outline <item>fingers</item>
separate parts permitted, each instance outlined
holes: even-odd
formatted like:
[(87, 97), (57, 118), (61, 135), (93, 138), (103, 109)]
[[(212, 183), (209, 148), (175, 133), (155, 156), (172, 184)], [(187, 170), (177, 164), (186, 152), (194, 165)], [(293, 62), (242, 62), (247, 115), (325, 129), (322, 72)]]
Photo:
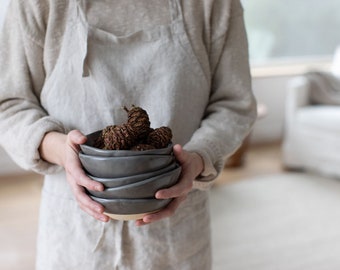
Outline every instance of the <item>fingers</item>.
[(193, 180), (191, 175), (190, 174), (190, 170), (188, 170), (186, 165), (190, 159), (190, 155), (188, 152), (184, 151), (181, 145), (177, 144), (175, 144), (173, 149), (176, 159), (182, 167), (182, 171), (178, 181), (175, 185), (169, 188), (160, 190), (156, 192), (155, 197), (158, 199), (163, 199), (174, 198), (186, 195), (189, 191), (190, 192), (193, 186)]
[[(85, 175), (83, 171), (79, 171), (78, 175), (74, 171), (72, 176), (71, 174), (67, 174), (67, 178), (79, 207), (84, 211), (98, 220), (105, 222), (109, 222), (109, 217), (103, 214), (105, 208), (100, 204), (91, 199), (86, 192), (84, 188), (91, 190), (103, 190), (103, 186), (102, 184), (92, 180)], [(75, 178), (73, 175), (76, 175)]]
[[(98, 182), (93, 180), (86, 175), (83, 169), (80, 161), (78, 155), (78, 151), (74, 151), (76, 150), (70, 145), (72, 150), (67, 151), (67, 164), (65, 164), (65, 169), (67, 174), (71, 175), (73, 177), (70, 179), (74, 179), (76, 183), (77, 184), (86, 188), (90, 190), (102, 191), (105, 187), (100, 183)], [(83, 143), (86, 138), (81, 132), (77, 130), (72, 130), (68, 135), (68, 140), (71, 144), (78, 143)]]
[(73, 130), (68, 133), (67, 138), (67, 146), (65, 152), (66, 157), (64, 167), (66, 172), (67, 178), (72, 190), (76, 200), (78, 203), (81, 209), (98, 220), (105, 222), (109, 221), (109, 217), (103, 214), (104, 210), (104, 207), (98, 203), (92, 200), (86, 193), (85, 189), (92, 190), (100, 191), (104, 190), (103, 184), (93, 180), (87, 176), (83, 169), (80, 161), (78, 156), (79, 150), (79, 144), (85, 143), (87, 138), (81, 132), (77, 130)]
[(184, 170), (186, 170), (190, 171), (191, 175), (191, 177), (195, 177), (194, 178), (202, 172), (204, 168), (204, 161), (202, 157), (202, 156), (195, 152), (190, 152), (183, 150), (183, 149), (180, 144), (176, 144), (173, 148), (174, 154), (176, 158), (176, 159), (180, 164)]
[[(109, 219), (107, 216), (103, 215), (104, 207), (98, 203), (94, 201), (86, 194), (85, 189), (92, 190), (102, 191), (104, 188), (102, 184), (93, 180), (86, 176), (83, 170), (78, 166), (71, 166), (72, 169), (66, 171), (67, 173), (67, 179), (70, 185), (76, 200), (81, 209), (95, 218), (101, 221), (107, 222)], [(78, 161), (73, 161), (76, 163)]]
[(201, 157), (196, 153), (190, 152), (184, 150), (181, 145), (177, 144), (173, 147), (174, 154), (177, 161), (181, 165), (182, 169), (181, 174), (179, 178), (178, 183), (173, 186), (169, 188), (160, 190), (156, 192), (155, 197), (158, 199), (163, 199), (174, 198), (168, 206), (157, 213), (149, 214), (145, 216), (141, 219), (136, 221), (136, 225), (139, 226), (145, 225), (171, 216), (173, 215), (180, 204), (186, 199), (187, 195), (192, 189), (194, 180), (199, 173), (203, 167), (203, 161)]
[(188, 193), (192, 190), (193, 186), (193, 181), (189, 178), (187, 178), (185, 172), (180, 176), (178, 183), (173, 186), (169, 188), (160, 190), (156, 192), (155, 197), (158, 199), (165, 199), (174, 198), (186, 195)]
[(107, 216), (103, 214), (104, 210), (104, 207), (101, 205), (92, 200), (84, 193), (81, 193), (77, 196), (76, 196), (79, 207), (85, 212), (87, 213), (96, 219), (103, 222), (108, 222), (110, 218)]
[(73, 185), (73, 182), (78, 185), (86, 188), (86, 189), (98, 191), (103, 191), (104, 187), (102, 183), (93, 180), (87, 176), (82, 168), (80, 163), (78, 159), (73, 159), (75, 160), (71, 160), (69, 165), (66, 169), (66, 173), (72, 177), (71, 179), (73, 180), (72, 183)]
[(80, 186), (75, 182), (77, 181), (69, 181), (74, 195), (76, 200), (77, 201), (80, 208), (85, 212), (92, 216), (96, 219), (104, 222), (108, 222), (109, 221), (109, 217), (103, 214), (104, 210), (104, 207), (100, 204), (92, 200), (86, 193), (84, 187)]
[(179, 206), (186, 198), (186, 196), (182, 196), (174, 199), (163, 209), (155, 213), (149, 214), (144, 216), (143, 219), (137, 220), (135, 224), (138, 226), (140, 226), (152, 223), (171, 216), (174, 215), (175, 212)]

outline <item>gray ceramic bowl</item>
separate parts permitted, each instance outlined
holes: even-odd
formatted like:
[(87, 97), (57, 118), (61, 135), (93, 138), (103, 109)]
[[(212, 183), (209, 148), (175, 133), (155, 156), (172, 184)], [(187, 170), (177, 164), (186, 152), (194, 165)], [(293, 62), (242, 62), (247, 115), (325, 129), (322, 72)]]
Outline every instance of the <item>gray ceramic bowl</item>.
[(102, 157), (86, 155), (80, 152), (79, 155), (80, 160), (85, 170), (90, 174), (96, 177), (109, 178), (119, 177), (123, 177), (155, 171), (165, 167), (171, 163), (175, 160), (174, 156), (170, 155), (140, 155), (136, 156), (114, 157)]
[(160, 175), (135, 183), (118, 187), (112, 188), (108, 188), (101, 192), (89, 190), (87, 191), (92, 195), (101, 198), (110, 199), (114, 198), (116, 199), (121, 198), (130, 199), (134, 199), (149, 198), (154, 197), (155, 193), (159, 190), (165, 188), (171, 187), (173, 185), (177, 182), (181, 171), (181, 167), (177, 166), (176, 168), (170, 171)]
[(113, 214), (118, 215), (129, 215), (145, 213), (153, 212), (159, 210), (163, 208), (170, 203), (172, 199), (156, 199), (152, 198), (144, 199), (107, 199), (99, 198), (94, 196), (90, 196), (93, 200), (103, 205), (105, 209), (105, 213)]
[(97, 131), (87, 135), (87, 140), (85, 144), (80, 145), (80, 147), (83, 153), (88, 155), (99, 156), (109, 157), (122, 156), (148, 155), (167, 155), (171, 154), (173, 149), (173, 145), (171, 143), (168, 147), (159, 149), (146, 150), (142, 151), (122, 150), (105, 150), (98, 148), (94, 147), (94, 144), (96, 139), (100, 135), (101, 131), (100, 129), (99, 131)]
[(106, 187), (104, 188), (112, 188), (116, 187), (130, 184), (135, 183), (166, 173), (174, 169), (178, 166), (176, 162), (172, 162), (167, 166), (159, 170), (158, 170), (143, 174), (139, 174), (125, 177), (109, 178), (103, 178), (95, 177), (91, 175), (88, 174), (89, 177), (94, 180), (101, 183)]

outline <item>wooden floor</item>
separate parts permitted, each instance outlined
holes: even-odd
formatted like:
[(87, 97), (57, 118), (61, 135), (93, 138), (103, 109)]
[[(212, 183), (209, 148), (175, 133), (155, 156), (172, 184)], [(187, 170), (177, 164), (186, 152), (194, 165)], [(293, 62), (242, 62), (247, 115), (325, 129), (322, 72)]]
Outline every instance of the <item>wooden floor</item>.
[[(40, 192), (42, 184), (42, 177), (34, 174), (0, 177), (0, 269), (5, 270), (30, 270), (34, 269), (37, 226), (40, 196)], [(226, 168), (216, 182), (214, 188), (218, 188), (218, 186), (228, 184), (235, 181), (240, 181), (251, 176), (264, 175), (281, 171), (280, 152), (279, 144), (273, 144), (269, 145), (255, 146), (250, 147), (245, 158), (245, 163), (243, 167), (239, 168)]]
[(274, 173), (282, 171), (281, 156), (281, 151), (279, 143), (274, 143), (270, 144), (251, 146), (247, 153), (246, 151), (244, 160), (244, 164), (242, 167), (230, 168), (226, 168), (221, 174), (218, 178), (216, 182), (216, 186), (226, 184), (248, 178), (252, 176), (263, 175)]

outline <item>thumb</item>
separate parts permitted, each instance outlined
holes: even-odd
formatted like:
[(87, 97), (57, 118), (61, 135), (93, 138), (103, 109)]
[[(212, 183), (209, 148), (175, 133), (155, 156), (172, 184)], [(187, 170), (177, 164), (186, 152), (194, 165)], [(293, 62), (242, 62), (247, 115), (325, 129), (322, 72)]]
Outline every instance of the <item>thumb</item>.
[(68, 139), (70, 143), (75, 144), (81, 144), (85, 143), (87, 139), (85, 135), (84, 135), (78, 130), (73, 130), (68, 133)]
[(182, 164), (186, 162), (188, 158), (188, 154), (187, 152), (183, 150), (182, 146), (178, 144), (176, 144), (175, 146), (174, 144), (173, 150), (175, 157), (180, 164)]

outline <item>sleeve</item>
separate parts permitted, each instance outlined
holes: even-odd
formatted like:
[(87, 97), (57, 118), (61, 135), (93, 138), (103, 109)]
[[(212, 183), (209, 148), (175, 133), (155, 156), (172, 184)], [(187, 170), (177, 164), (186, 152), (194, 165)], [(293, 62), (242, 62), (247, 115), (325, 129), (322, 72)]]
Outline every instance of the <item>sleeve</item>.
[(14, 161), (24, 169), (33, 171), (44, 174), (54, 173), (60, 169), (58, 166), (48, 163), (41, 159), (38, 149), (45, 133), (52, 131), (65, 132), (63, 125), (48, 115), (39, 102), (39, 97), (45, 78), (43, 62), (44, 49), (43, 47), (44, 37), (43, 32), (44, 24), (39, 13), (40, 5), (33, 5), (34, 1), (28, 1), (12, 0), (8, 8), (7, 15), (1, 33), (0, 40), (1, 44), (0, 51), (0, 64), (3, 68), (0, 74), (0, 127), (1, 133), (0, 140), (0, 144)]
[[(209, 103), (206, 109), (206, 113), (200, 127), (193, 135), (189, 143), (184, 148), (188, 151), (192, 151), (201, 155), (204, 161), (205, 166), (204, 170), (194, 183), (194, 188), (205, 190), (209, 188), (224, 166), (224, 162), (225, 158), (231, 155), (241, 144), (251, 130), (256, 118), (256, 101), (252, 91), (248, 52), (248, 45), (244, 22), (242, 5), (234, 5), (231, 9), (231, 13), (228, 24), (228, 31), (212, 40), (210, 59), (210, 66), (212, 73), (212, 85)], [(237, 0), (232, 2), (240, 3)]]

